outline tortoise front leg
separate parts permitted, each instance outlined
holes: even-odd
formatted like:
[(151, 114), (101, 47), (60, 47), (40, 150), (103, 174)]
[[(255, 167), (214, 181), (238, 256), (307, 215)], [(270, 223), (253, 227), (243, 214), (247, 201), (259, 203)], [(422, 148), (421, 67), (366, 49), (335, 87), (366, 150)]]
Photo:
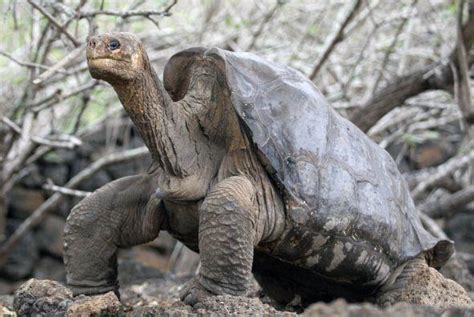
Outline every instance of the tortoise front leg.
[(199, 275), (185, 287), (181, 294), (181, 299), (187, 304), (193, 305), (201, 301), (207, 296), (221, 294), (244, 295), (247, 291), (252, 274), (251, 272), (253, 259), (254, 247), (258, 242), (257, 231), (257, 221), (258, 209), (255, 202), (255, 189), (251, 181), (245, 177), (235, 176), (226, 179), (217, 184), (204, 201), (200, 209), (199, 240), (199, 248), (201, 260), (201, 267)]
[(64, 259), (67, 276), (67, 283), (75, 295), (80, 294), (92, 295), (113, 291), (118, 295), (117, 269), (117, 251), (119, 247), (126, 247), (149, 242), (158, 236), (161, 224), (164, 218), (160, 200), (156, 198), (150, 198), (155, 189), (154, 179), (152, 175), (147, 174), (122, 178), (106, 185), (87, 197), (73, 208), (67, 220), (64, 233)]

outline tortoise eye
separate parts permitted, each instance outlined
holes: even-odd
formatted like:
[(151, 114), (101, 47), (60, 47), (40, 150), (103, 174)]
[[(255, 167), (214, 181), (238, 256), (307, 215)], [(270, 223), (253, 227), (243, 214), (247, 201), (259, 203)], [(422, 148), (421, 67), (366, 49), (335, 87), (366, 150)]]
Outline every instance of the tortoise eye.
[(117, 40), (114, 39), (109, 42), (108, 47), (111, 50), (115, 50), (119, 48), (120, 46), (120, 42)]

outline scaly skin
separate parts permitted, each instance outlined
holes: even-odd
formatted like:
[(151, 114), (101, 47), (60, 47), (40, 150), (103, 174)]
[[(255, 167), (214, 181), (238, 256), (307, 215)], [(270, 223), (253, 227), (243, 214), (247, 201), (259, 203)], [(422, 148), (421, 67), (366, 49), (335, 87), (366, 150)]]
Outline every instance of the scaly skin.
[(195, 282), (191, 282), (189, 287), (182, 293), (182, 299), (185, 303), (193, 305), (201, 301), (200, 294), (202, 288), (214, 294), (244, 295), (250, 282), (254, 247), (258, 241), (256, 225), (258, 219), (257, 208), (255, 201), (255, 188), (250, 180), (241, 176), (233, 176), (219, 182), (207, 196), (200, 209), (199, 238), (199, 245), (202, 268)]
[(391, 280), (384, 285), (379, 292), (376, 299), (378, 304), (385, 307), (392, 305), (398, 302), (408, 302), (421, 305), (431, 305), (440, 307), (461, 306), (472, 305), (472, 302), (465, 290), (457, 283), (449, 279), (444, 278), (438, 271), (428, 266), (423, 254), (403, 264), (394, 274)]

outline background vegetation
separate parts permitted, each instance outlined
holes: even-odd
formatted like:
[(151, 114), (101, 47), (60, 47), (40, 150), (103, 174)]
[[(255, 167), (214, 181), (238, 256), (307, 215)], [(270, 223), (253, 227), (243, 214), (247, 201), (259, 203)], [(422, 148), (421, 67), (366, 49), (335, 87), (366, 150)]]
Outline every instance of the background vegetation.
[[(228, 1), (219, 0), (103, 1), (0, 0), (0, 130), (0, 254), (1, 272), (0, 293), (10, 292), (14, 284), (32, 275), (62, 279), (64, 274), (38, 270), (37, 259), (47, 267), (60, 267), (62, 247), (61, 234), (64, 220), (73, 204), (110, 180), (146, 169), (149, 160), (147, 152), (124, 113), (113, 90), (104, 83), (93, 80), (88, 73), (85, 58), (85, 44), (87, 35), (110, 31), (133, 31), (144, 41), (154, 66), (160, 75), (167, 59), (175, 52), (193, 46), (215, 46), (236, 51), (251, 51), (273, 61), (294, 67), (311, 78), (337, 111), (354, 122), (394, 157), (409, 184), (426, 226), (437, 235), (448, 234), (458, 242), (461, 258), (473, 264), (474, 195), (473, 174), (474, 149), (472, 140), (474, 116), (471, 97), (471, 49), (474, 38), (473, 1), (421, 0), (386, 1), (378, 0), (284, 1), (280, 0)], [(164, 270), (195, 271), (198, 260), (167, 236), (132, 255)], [(187, 265), (178, 266), (180, 257)]]

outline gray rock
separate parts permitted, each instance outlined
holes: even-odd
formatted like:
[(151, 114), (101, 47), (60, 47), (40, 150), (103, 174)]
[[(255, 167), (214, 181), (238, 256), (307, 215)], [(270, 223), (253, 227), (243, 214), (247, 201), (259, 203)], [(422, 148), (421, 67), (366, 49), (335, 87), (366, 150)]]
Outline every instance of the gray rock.
[(38, 279), (48, 279), (58, 281), (62, 283), (66, 283), (66, 274), (64, 264), (59, 260), (49, 256), (43, 256), (39, 261), (35, 267), (34, 277)]
[(408, 281), (400, 297), (397, 298), (397, 301), (406, 302), (422, 305), (432, 305), (440, 308), (459, 307), (467, 307), (473, 305), (469, 296), (462, 286), (450, 279), (443, 278), (441, 273), (435, 269), (430, 267), (426, 267), (421, 270), (418, 270)]
[(467, 253), (459, 252), (459, 256), (464, 260), (468, 268), (472, 275), (473, 273), (474, 275), (474, 255), (472, 254)]
[(19, 287), (15, 293), (13, 303), (13, 307), (17, 314), (21, 316), (38, 316), (36, 315), (60, 316), (64, 315), (68, 307), (72, 302), (73, 295), (71, 291), (61, 284), (57, 282), (49, 280), (44, 280), (30, 279)]
[(454, 216), (447, 221), (446, 225), (445, 230), (449, 237), (455, 241), (456, 245), (456, 249), (463, 252), (474, 253), (474, 214), (470, 213), (462, 213)]
[(123, 310), (121, 303), (113, 292), (109, 292), (103, 295), (91, 296), (82, 296), (75, 299), (73, 303), (69, 305), (65, 316), (69, 317), (78, 316), (116, 316), (121, 314)]
[(65, 222), (63, 218), (53, 215), (49, 215), (41, 224), (37, 233), (37, 237), (40, 249), (47, 252), (56, 257), (62, 258), (63, 254), (63, 233)]
[(467, 264), (462, 257), (455, 253), (447, 263), (440, 271), (445, 277), (454, 280), (462, 286), (468, 291), (474, 291), (474, 277), (470, 271)]
[(5, 317), (13, 317), (17, 316), (17, 314), (6, 307), (0, 304), (0, 316)]
[(11, 295), (0, 295), (0, 305), (9, 309), (9, 310), (13, 310), (13, 301), (14, 297)]
[[(289, 311), (281, 311), (255, 297), (243, 297), (224, 295), (207, 298), (201, 303), (195, 307), (187, 306), (177, 298), (184, 280), (166, 274), (158, 278), (152, 278), (139, 284), (130, 284), (122, 287), (122, 301), (125, 307), (121, 304), (113, 292), (96, 296), (79, 296), (73, 299), (71, 291), (64, 286), (54, 281), (31, 279), (20, 287), (15, 294), (13, 306), (18, 315), (33, 316), (114, 316), (126, 314), (128, 316), (270, 316), (296, 316), (296, 313)], [(429, 306), (399, 303), (387, 308), (382, 308), (370, 303), (349, 303), (342, 299), (328, 303), (317, 303), (310, 306), (300, 315), (305, 316), (336, 317), (453, 317), (457, 316), (474, 317), (474, 306), (468, 306), (445, 309)], [(8, 309), (8, 306), (1, 302), (0, 303)]]
[(46, 280), (30, 279), (19, 287), (15, 293), (13, 301), (13, 308), (19, 316), (116, 316), (121, 314), (122, 310), (122, 305), (114, 293), (110, 292), (106, 294), (94, 296), (80, 296), (73, 298), (72, 292), (65, 286), (57, 282), (50, 280)]
[(469, 316), (474, 316), (474, 308), (454, 308), (443, 310), (428, 306), (418, 305), (414, 305), (406, 303), (398, 303), (388, 308), (384, 309), (368, 303), (358, 304), (349, 304), (344, 300), (340, 299), (330, 303), (320, 303), (314, 304), (307, 308), (303, 314), (303, 316), (308, 317), (318, 316), (319, 317), (422, 317)]
[[(341, 299), (330, 304), (316, 304), (308, 308), (303, 315), (306, 316), (320, 316), (324, 317), (328, 316), (341, 317), (357, 317), (423, 317), (470, 317), (474, 316), (474, 307), (461, 307), (446, 309), (438, 309), (430, 306), (416, 305), (405, 303), (398, 303), (386, 309), (382, 309), (369, 303), (361, 304), (348, 304)], [(317, 308), (329, 309), (338, 307), (342, 313), (336, 314), (323, 314), (324, 310), (318, 310)]]
[(176, 299), (168, 298), (163, 299), (154, 304), (135, 308), (126, 315), (130, 316), (297, 316), (292, 312), (285, 312), (279, 311), (267, 304), (262, 303), (259, 299), (255, 298), (242, 297), (226, 295), (220, 295), (206, 299), (197, 307), (188, 306)]
[(142, 282), (146, 280), (156, 278), (163, 279), (164, 275), (161, 271), (155, 268), (144, 265), (138, 261), (128, 260), (121, 260), (118, 267), (119, 275), (119, 281), (121, 285), (137, 284)]
[(44, 178), (52, 180), (52, 182), (56, 185), (61, 186), (65, 184), (68, 180), (69, 178), (69, 167), (65, 164), (60, 164), (48, 163), (50, 164), (45, 164), (40, 167), (41, 172)]
[(22, 187), (16, 186), (9, 192), (8, 197), (8, 207), (10, 214), (13, 218), (21, 219), (25, 219), (45, 201), (45, 198), (40, 190), (24, 188)]
[[(8, 256), (6, 264), (0, 268), (0, 276), (15, 281), (24, 279), (30, 276), (39, 257), (38, 245), (33, 232), (28, 232), (19, 242), (16, 248), (14, 248)], [(18, 227), (21, 223), (21, 221), (10, 219), (7, 222), (6, 232), (9, 237)]]

